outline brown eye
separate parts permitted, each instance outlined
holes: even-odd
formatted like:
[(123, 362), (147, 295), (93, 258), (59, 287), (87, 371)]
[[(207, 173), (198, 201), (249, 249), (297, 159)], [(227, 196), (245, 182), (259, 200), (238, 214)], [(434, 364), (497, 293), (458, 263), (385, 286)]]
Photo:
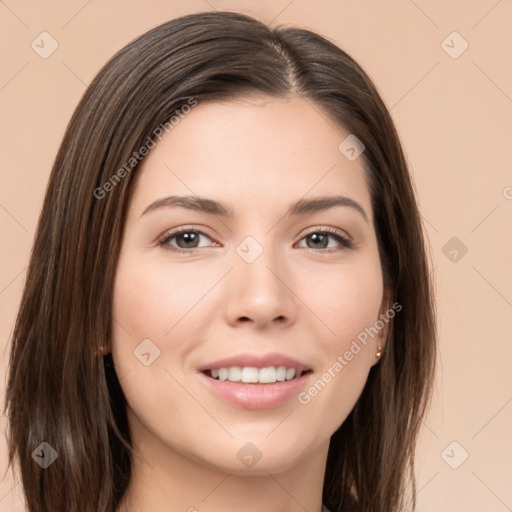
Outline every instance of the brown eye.
[(202, 231), (186, 228), (188, 229), (182, 229), (178, 231), (174, 231), (166, 234), (159, 242), (160, 245), (166, 249), (178, 252), (191, 252), (201, 247), (199, 245), (202, 236), (210, 241), (212, 239)]

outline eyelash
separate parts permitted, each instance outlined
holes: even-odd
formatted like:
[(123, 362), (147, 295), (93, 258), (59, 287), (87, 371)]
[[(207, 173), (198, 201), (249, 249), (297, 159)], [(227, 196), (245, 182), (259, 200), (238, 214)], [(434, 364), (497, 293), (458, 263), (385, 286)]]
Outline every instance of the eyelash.
[[(351, 240), (337, 231), (331, 228), (317, 228), (306, 233), (300, 240), (301, 241), (311, 234), (326, 234), (336, 239), (343, 248), (327, 249), (313, 249), (305, 248), (313, 252), (322, 252), (333, 253), (353, 248), (353, 244)], [(183, 249), (169, 245), (169, 241), (184, 233), (194, 233), (205, 236), (211, 239), (211, 237), (204, 232), (200, 230), (192, 228), (181, 228), (181, 229), (164, 234), (158, 241), (159, 245), (164, 249), (179, 253), (191, 253), (196, 252), (199, 248)]]

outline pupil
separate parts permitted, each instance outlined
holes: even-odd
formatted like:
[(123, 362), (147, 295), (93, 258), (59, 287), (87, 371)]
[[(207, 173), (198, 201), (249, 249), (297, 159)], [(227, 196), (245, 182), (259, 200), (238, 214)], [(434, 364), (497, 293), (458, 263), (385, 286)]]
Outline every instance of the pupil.
[(320, 239), (320, 242), (324, 242), (324, 243), (319, 244), (321, 245), (321, 248), (323, 248), (327, 247), (326, 243), (325, 243), (327, 240), (327, 236), (322, 234), (315, 234), (317, 233), (310, 235), (312, 241), (314, 242), (316, 241), (317, 243)]
[(191, 247), (189, 246), (195, 247), (193, 243), (197, 241), (197, 233), (189, 232), (182, 234), (179, 238), (183, 239), (185, 242), (184, 246), (187, 248)]

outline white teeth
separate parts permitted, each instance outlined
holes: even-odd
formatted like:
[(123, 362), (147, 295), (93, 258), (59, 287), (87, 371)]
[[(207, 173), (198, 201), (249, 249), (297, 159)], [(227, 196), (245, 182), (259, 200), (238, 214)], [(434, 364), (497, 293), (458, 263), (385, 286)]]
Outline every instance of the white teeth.
[(278, 366), (276, 370), (276, 380), (279, 381), (284, 381), (286, 378), (286, 367), (282, 366)]
[(287, 368), (283, 366), (258, 368), (254, 367), (236, 367), (223, 368), (215, 369), (210, 371), (212, 378), (222, 381), (228, 380), (233, 382), (254, 383), (260, 383), (265, 384), (285, 381), (300, 377), (303, 373), (302, 371), (296, 372), (295, 368)]
[(268, 368), (263, 368), (259, 370), (259, 382), (264, 383), (275, 383), (276, 381), (276, 368), (274, 367), (266, 367)]
[(258, 368), (254, 367), (244, 367), (242, 368), (240, 381), (241, 381), (245, 383), (257, 383), (259, 380), (259, 372)]
[(290, 380), (294, 378), (296, 373), (295, 369), (291, 368), (287, 368), (286, 373), (286, 380)]
[(228, 369), (228, 380), (230, 381), (237, 382), (241, 380), (241, 368), (239, 367), (232, 367)]

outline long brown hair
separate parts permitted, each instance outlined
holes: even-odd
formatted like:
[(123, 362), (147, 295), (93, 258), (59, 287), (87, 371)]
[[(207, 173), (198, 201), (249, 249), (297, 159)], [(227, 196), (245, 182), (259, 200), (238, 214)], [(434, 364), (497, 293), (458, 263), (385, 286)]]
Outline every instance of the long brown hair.
[[(135, 152), (156, 138), (155, 130), (166, 123), (188, 103), (230, 99), (254, 92), (274, 97), (299, 96), (326, 111), (331, 121), (356, 135), (366, 146), (362, 155), (372, 199), (374, 221), (385, 284), (402, 309), (392, 321), (385, 351), (379, 363), (371, 369), (364, 391), (348, 417), (331, 438), (322, 497), (330, 511), (392, 512), (402, 510), (412, 485), (412, 497), (406, 509), (414, 509), (414, 447), (431, 395), (436, 347), (435, 309), (422, 225), (405, 159), (392, 119), (373, 83), (358, 64), (336, 45), (310, 30), (283, 26), (272, 28), (250, 17), (232, 12), (209, 12), (185, 16), (157, 26), (120, 50), (100, 71), (86, 91), (69, 124), (53, 166), (37, 230), (22, 299), (13, 334), (6, 402), (10, 464), (17, 461), (29, 512), (112, 512), (117, 509), (131, 476), (131, 443), (126, 418), (126, 405), (110, 356), (101, 357), (97, 349), (110, 341), (112, 321), (112, 290), (124, 219), (137, 166), (125, 167)], [(59, 454), (57, 460), (45, 470), (33, 461), (32, 452), (45, 441)]]

